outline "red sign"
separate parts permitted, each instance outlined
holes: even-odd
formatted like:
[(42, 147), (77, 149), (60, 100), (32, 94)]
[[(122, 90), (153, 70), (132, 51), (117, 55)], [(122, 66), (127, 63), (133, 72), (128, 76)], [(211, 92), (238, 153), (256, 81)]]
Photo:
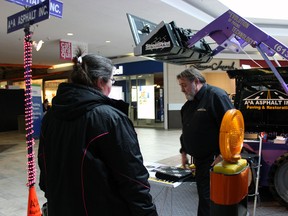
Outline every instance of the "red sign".
[[(265, 60), (240, 60), (240, 66), (244, 64), (245, 65), (250, 65), (252, 69), (253, 68), (269, 68), (269, 67), (266, 62)], [(288, 66), (288, 62), (285, 60), (280, 60), (278, 61), (281, 66), (281, 67)], [(271, 62), (275, 67), (279, 67), (278, 66), (275, 61), (271, 60)]]
[(64, 41), (60, 41), (60, 59), (65, 60), (69, 60), (69, 62), (72, 58), (73, 53), (72, 50), (72, 43), (70, 42)]

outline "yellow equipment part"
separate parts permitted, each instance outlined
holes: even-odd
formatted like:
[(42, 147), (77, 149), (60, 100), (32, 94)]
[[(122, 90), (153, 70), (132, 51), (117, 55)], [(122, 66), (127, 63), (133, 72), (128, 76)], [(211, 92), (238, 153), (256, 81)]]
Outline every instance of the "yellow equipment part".
[(248, 164), (246, 159), (240, 159), (236, 162), (238, 163), (230, 163), (226, 161), (222, 161), (218, 163), (213, 167), (213, 171), (216, 173), (219, 173), (227, 175), (232, 175), (237, 174), (244, 170), (247, 166)]

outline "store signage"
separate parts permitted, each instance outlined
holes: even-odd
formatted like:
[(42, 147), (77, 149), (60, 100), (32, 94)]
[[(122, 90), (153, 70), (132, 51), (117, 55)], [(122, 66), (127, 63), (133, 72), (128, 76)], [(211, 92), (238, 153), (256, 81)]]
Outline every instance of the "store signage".
[(42, 3), (34, 6), (8, 17), (7, 20), (7, 34), (25, 27), (27, 25), (31, 25), (42, 21), (48, 19), (50, 14), (49, 11), (49, 1), (46, 1)]
[(199, 70), (208, 70), (206, 69), (215, 70), (223, 70), (221, 71), (234, 70), (238, 68), (235, 67), (235, 63), (234, 61), (230, 64), (232, 65), (224, 65), (222, 59), (221, 61), (212, 63), (213, 64), (194, 64), (193, 67), (197, 68)]
[(62, 41), (60, 41), (60, 59), (65, 60), (71, 60), (72, 58), (72, 42)]
[(82, 56), (88, 54), (88, 44), (83, 42), (75, 41), (60, 40), (59, 43), (60, 55), (60, 59), (63, 60), (67, 60), (71, 61), (74, 56), (75, 56), (79, 49), (83, 52)]
[(113, 71), (113, 75), (122, 75), (123, 73), (123, 66), (120, 66)]
[[(50, 15), (60, 18), (62, 18), (63, 10), (63, 3), (59, 1), (54, 0), (50, 0)], [(25, 6), (29, 7), (34, 6), (45, 1), (49, 1), (47, 0), (5, 0), (9, 2), (10, 2), (23, 6)]]

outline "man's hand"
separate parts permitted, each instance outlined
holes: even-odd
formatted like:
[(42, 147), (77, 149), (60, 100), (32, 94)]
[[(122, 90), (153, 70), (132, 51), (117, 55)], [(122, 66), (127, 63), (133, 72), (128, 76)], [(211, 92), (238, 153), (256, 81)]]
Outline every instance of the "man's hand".
[(181, 156), (182, 167), (185, 168), (187, 163), (188, 163), (187, 153), (186, 155), (186, 153), (182, 151)]

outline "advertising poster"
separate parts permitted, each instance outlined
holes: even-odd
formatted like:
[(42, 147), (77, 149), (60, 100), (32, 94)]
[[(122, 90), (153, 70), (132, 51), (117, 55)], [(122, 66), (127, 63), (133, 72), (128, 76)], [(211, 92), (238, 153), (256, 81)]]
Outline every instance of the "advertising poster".
[(42, 103), (41, 96), (41, 86), (39, 85), (34, 85), (33, 83), (32, 88), (32, 98), (33, 116), (33, 128), (34, 132), (33, 137), (36, 139), (38, 139), (40, 135), (41, 125), (41, 123), (43, 115)]
[(138, 111), (138, 119), (155, 119), (155, 103), (154, 86), (152, 85), (148, 86), (139, 86), (138, 89), (138, 99), (137, 103)]

